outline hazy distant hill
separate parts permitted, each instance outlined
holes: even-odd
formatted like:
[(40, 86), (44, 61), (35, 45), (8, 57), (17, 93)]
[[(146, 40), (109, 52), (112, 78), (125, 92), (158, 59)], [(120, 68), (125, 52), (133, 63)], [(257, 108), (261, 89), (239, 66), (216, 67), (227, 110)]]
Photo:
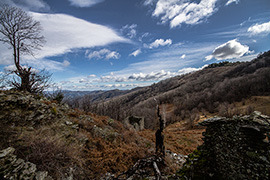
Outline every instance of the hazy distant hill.
[(109, 95), (101, 101), (97, 101), (94, 103), (90, 103), (92, 99), (86, 97), (71, 103), (85, 110), (112, 117), (121, 121), (129, 115), (133, 115), (142, 116), (146, 118), (145, 124), (147, 128), (153, 128), (155, 125), (155, 109), (156, 103), (154, 99), (157, 99), (160, 104), (166, 105), (167, 119), (168, 124), (183, 119), (188, 119), (192, 120), (197, 118), (198, 113), (207, 111), (212, 113), (220, 111), (230, 103), (241, 100), (250, 96), (269, 95), (270, 91), (270, 50), (257, 58), (249, 62), (235, 63), (219, 63), (213, 64), (202, 70), (188, 74), (167, 79), (153, 85), (128, 91), (127, 91), (121, 95), (121, 91), (118, 96), (109, 98)]
[[(64, 98), (63, 101), (67, 103), (72, 107), (77, 108), (83, 108), (82, 103), (86, 102), (89, 103), (105, 101), (112, 98), (129, 93), (136, 90), (140, 89), (139, 87), (131, 90), (120, 90), (116, 89), (107, 91), (97, 90), (99, 91), (71, 91), (65, 90), (61, 92), (64, 94)], [(77, 102), (74, 104), (72, 103)]]

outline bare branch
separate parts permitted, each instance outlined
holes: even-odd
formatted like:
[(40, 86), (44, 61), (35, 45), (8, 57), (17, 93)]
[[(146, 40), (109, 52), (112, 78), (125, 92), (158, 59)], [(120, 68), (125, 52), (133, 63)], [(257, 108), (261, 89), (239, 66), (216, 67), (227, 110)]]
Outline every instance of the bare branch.
[(16, 71), (11, 72), (16, 74), (20, 79), (22, 81), (18, 81), (15, 77), (9, 84), (20, 90), (38, 93), (42, 91), (49, 86), (49, 80), (51, 75), (45, 72), (44, 70), (38, 73), (31, 71), (31, 67), (27, 68), (22, 67), (20, 59), (22, 54), (27, 54), (34, 55), (34, 51), (40, 49), (43, 43), (45, 43), (44, 36), (41, 35), (42, 28), (41, 27), (40, 22), (36, 21), (26, 12), (19, 8), (6, 5), (2, 5), (0, 11), (0, 36), (0, 41), (9, 45), (13, 50), (14, 63), (16, 67)]

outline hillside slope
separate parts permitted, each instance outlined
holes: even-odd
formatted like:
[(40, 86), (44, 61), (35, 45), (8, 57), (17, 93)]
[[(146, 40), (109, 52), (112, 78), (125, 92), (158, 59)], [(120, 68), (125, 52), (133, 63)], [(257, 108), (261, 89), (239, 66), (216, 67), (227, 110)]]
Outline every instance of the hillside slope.
[[(90, 113), (89, 114), (73, 110), (65, 105), (61, 105), (50, 101), (43, 97), (22, 92), (10, 91), (0, 91), (0, 150), (10, 147), (16, 148), (15, 155), (24, 160), (36, 164), (38, 171), (47, 171), (54, 179), (68, 177), (71, 173), (74, 179), (98, 179), (107, 172), (113, 173), (117, 173), (125, 171), (139, 159), (153, 152), (154, 148), (154, 143), (139, 136), (136, 132), (128, 130), (119, 122), (108, 117), (95, 115)], [(0, 179), (4, 179), (3, 174), (0, 170)]]
[(167, 123), (172, 123), (184, 119), (188, 119), (191, 121), (198, 119), (198, 114), (207, 112), (214, 113), (221, 111), (223, 107), (230, 103), (237, 102), (252, 96), (269, 95), (270, 93), (270, 50), (250, 62), (236, 63), (225, 63), (215, 64), (196, 72), (164, 80), (156, 84), (138, 89), (123, 95), (118, 96), (107, 100), (94, 103), (84, 103), (81, 107), (82, 109), (104, 115), (123, 121), (127, 116), (134, 115), (145, 117), (146, 121), (145, 126), (148, 128), (154, 128), (156, 124), (155, 109), (156, 103), (154, 98), (158, 100), (160, 104), (163, 104), (171, 107), (170, 113), (166, 114)]

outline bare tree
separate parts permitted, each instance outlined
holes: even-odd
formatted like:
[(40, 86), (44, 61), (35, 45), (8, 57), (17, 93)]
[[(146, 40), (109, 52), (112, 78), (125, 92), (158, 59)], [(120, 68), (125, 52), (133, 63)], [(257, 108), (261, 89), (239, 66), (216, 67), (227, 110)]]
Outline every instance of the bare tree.
[(39, 22), (34, 20), (28, 13), (19, 8), (6, 5), (2, 5), (0, 13), (0, 34), (2, 34), (0, 41), (9, 45), (9, 47), (13, 50), (13, 54), (14, 64), (17, 69), (11, 72), (15, 73), (20, 79), (20, 82), (14, 81), (11, 85), (17, 89), (30, 92), (38, 92), (42, 90), (47, 84), (48, 80), (51, 76), (43, 74), (45, 70), (41, 71), (43, 75), (33, 71), (31, 67), (26, 67), (21, 65), (21, 54), (28, 54), (33, 55), (34, 50), (40, 49), (45, 41), (41, 33), (42, 28)]
[(2, 72), (0, 72), (0, 90), (3, 89), (4, 89), (5, 85), (4, 86), (4, 81), (5, 77), (3, 73), (2, 75)]

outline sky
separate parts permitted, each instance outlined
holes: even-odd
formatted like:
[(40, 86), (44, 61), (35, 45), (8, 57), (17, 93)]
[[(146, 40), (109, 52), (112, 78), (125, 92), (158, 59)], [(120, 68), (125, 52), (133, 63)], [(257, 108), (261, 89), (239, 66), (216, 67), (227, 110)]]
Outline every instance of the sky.
[[(209, 64), (224, 61), (249, 61), (257, 57), (259, 53), (270, 50), (270, 0), (265, 0), (1, 0), (1, 3), (19, 7), (28, 12), (33, 18), (41, 23), (42, 31), (46, 41), (41, 50), (35, 51), (34, 56), (24, 55), (21, 62), (38, 70), (44, 68), (51, 73), (54, 85), (64, 90), (74, 90), (85, 91), (119, 89), (130, 89), (150, 85), (164, 79), (202, 69)], [(0, 73), (14, 68), (11, 49), (7, 45), (0, 42)]]

